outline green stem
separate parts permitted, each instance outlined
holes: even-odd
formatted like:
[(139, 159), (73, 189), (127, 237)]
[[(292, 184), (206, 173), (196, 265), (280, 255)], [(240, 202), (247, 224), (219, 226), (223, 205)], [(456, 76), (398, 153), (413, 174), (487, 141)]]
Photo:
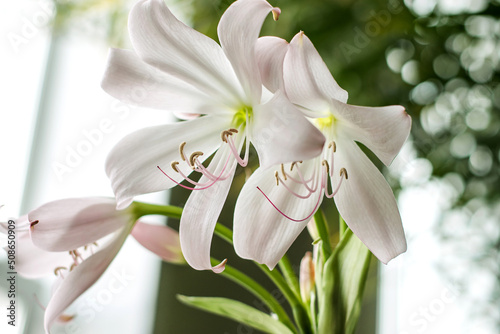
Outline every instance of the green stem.
[(282, 272), (286, 281), (288, 284), (292, 289), (292, 290), (298, 298), (302, 298), (300, 296), (300, 287), (299, 282), (291, 264), (287, 256), (285, 255), (284, 255), (278, 264), (280, 269)]
[(147, 215), (162, 215), (170, 217), (180, 219), (183, 209), (179, 207), (175, 206), (167, 205), (160, 205), (141, 202), (133, 202), (132, 207), (133, 212), (138, 218)]
[(322, 242), (321, 246), (325, 261), (329, 258), (332, 253), (332, 248), (330, 243), (330, 239), (326, 222), (323, 212), (320, 208), (314, 215), (314, 221), (315, 221), (318, 233)]
[(308, 334), (313, 333), (309, 316), (309, 314), (306, 309), (306, 306), (302, 302), (300, 298), (298, 298), (278, 271), (274, 270), (269, 270), (267, 266), (260, 264), (256, 263), (261, 270), (266, 274), (281, 291), (291, 306), (294, 317), (295, 318), (301, 334)]
[(339, 213), (339, 241), (344, 236), (345, 232), (347, 229), (347, 225), (341, 215)]
[[(224, 271), (218, 275), (220, 275), (236, 283), (251, 293), (262, 301), (271, 311), (277, 315), (279, 320), (288, 327), (293, 333), (297, 333), (297, 330), (288, 315), (274, 296), (273, 296), (264, 288), (254, 280), (238, 270), (226, 264)], [(211, 258), (211, 264), (214, 266), (220, 263), (218, 259)]]
[[(300, 298), (300, 294), (297, 296), (277, 270), (270, 271), (266, 266), (261, 264), (255, 263), (272, 281), (281, 291), (291, 306), (293, 313), (299, 327), (300, 333), (311, 333), (311, 324), (309, 314), (306, 309), (306, 307), (302, 302)], [(232, 231), (226, 227), (218, 223), (217, 224), (215, 230), (215, 234), (231, 244), (232, 244)], [(288, 269), (283, 272), (290, 271), (294, 273), (290, 263), (288, 262)], [(287, 263), (281, 264), (287, 266)], [(287, 262), (287, 258), (284, 262)]]

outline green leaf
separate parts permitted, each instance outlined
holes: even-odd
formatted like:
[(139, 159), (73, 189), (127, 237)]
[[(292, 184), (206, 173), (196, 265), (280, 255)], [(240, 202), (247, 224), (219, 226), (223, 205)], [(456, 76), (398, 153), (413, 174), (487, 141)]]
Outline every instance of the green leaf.
[(361, 302), (369, 267), (371, 257), (371, 253), (361, 241), (348, 229), (330, 257), (326, 262), (324, 267), (321, 291), (324, 295), (321, 301), (318, 328), (318, 333), (349, 334), (354, 333), (359, 316), (361, 306)]
[(272, 334), (293, 334), (293, 332), (285, 325), (269, 315), (241, 302), (225, 298), (215, 297), (190, 297), (181, 295), (177, 295), (178, 300), (187, 305), (201, 309), (205, 311), (225, 317), (247, 325), (260, 331)]

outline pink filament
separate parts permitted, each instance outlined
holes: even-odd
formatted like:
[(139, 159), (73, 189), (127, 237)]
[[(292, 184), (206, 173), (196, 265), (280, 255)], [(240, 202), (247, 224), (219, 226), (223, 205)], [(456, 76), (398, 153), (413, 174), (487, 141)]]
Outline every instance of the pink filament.
[(322, 194), (320, 193), (318, 197), (318, 199), (315, 206), (310, 214), (306, 217), (302, 219), (296, 219), (292, 218), (287, 215), (277, 207), (267, 195), (258, 187), (257, 188), (265, 197), (274, 208), (282, 215), (286, 218), (292, 221), (297, 222), (302, 222), (307, 220), (311, 218), (314, 214), (318, 208), (321, 201)]
[[(198, 188), (190, 187), (183, 185), (180, 183), (176, 181), (165, 172), (158, 166), (157, 167), (159, 170), (173, 182), (182, 187), (189, 190), (202, 190), (207, 189), (214, 185), (217, 181), (225, 179), (222, 176), (227, 166), (230, 159), (229, 155), (227, 159), (223, 168), (219, 176), (215, 179), (208, 183), (207, 184), (209, 185), (204, 185)], [(226, 179), (229, 176), (225, 176)], [(194, 183), (195, 181), (190, 180)]]

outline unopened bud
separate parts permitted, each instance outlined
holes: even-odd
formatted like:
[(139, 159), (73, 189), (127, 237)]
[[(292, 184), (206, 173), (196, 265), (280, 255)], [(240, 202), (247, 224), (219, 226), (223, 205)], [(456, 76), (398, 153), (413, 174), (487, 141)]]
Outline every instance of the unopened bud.
[(305, 303), (309, 303), (311, 298), (311, 294), (314, 290), (315, 282), (315, 268), (313, 260), (312, 254), (309, 250), (305, 255), (301, 261), (300, 266), (300, 277), (299, 277), (301, 297)]

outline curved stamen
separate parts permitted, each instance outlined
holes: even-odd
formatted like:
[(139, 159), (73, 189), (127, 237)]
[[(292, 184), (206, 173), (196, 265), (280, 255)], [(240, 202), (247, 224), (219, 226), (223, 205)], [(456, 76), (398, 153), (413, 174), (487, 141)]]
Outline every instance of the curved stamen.
[(61, 270), (68, 270), (67, 268), (63, 266), (59, 266), (54, 269), (54, 272), (55, 276), (61, 276), (61, 278), (64, 278), (63, 273), (62, 275)]
[(182, 160), (185, 161), (187, 160), (187, 158), (185, 154), (184, 153), (184, 148), (186, 144), (186, 142), (182, 142), (179, 147), (179, 152)]
[[(335, 196), (339, 190), (341, 185), (343, 182), (344, 178), (347, 179), (347, 172), (345, 168), (342, 168), (340, 172), (340, 179), (336, 187), (332, 192), (332, 194), (328, 194), (328, 186), (325, 179), (325, 195), (327, 198), (331, 198)], [(325, 177), (326, 179), (326, 176)]]
[(287, 175), (284, 169), (284, 164), (281, 164), (281, 171), (285, 181), (287, 180)]
[(285, 181), (282, 180), (278, 173), (277, 171), (275, 174), (276, 179), (278, 184), (280, 180), (281, 182), (281, 183), (286, 189), (288, 191), (293, 195), (297, 197), (302, 199), (306, 199), (310, 197), (312, 195), (313, 191), (309, 191), (307, 195), (301, 195), (293, 190), (287, 185)]
[[(299, 165), (296, 165), (296, 167), (297, 173), (300, 179), (300, 182), (297, 183), (302, 183), (306, 188), (307, 190), (311, 192), (315, 192), (318, 188), (318, 183), (319, 183), (316, 177), (316, 171), (314, 172), (312, 177), (308, 180), (305, 180), (303, 174)], [(309, 186), (309, 183), (312, 182), (311, 186)], [(293, 178), (289, 175), (290, 178), (292, 179)]]
[[(300, 173), (300, 170), (299, 172), (299, 176), (300, 180), (294, 177), (290, 174), (285, 172), (287, 178), (291, 179), (294, 182), (303, 184), (307, 184), (315, 181), (315, 178), (316, 172), (314, 171), (311, 177), (307, 180), (304, 179)], [(293, 165), (296, 165), (297, 163), (298, 162), (293, 162), (291, 166), (291, 170), (293, 170)], [(297, 166), (298, 168), (298, 165)]]
[(189, 158), (189, 163), (192, 168), (196, 167), (195, 166), (195, 161), (198, 157), (203, 156), (204, 153), (200, 151), (196, 151), (192, 153)]
[(297, 222), (302, 222), (307, 220), (311, 218), (314, 214), (318, 208), (321, 201), (322, 195), (320, 191), (319, 194), (318, 199), (311, 213), (306, 217), (302, 219), (296, 219), (292, 218), (287, 215), (276, 206), (272, 201), (260, 188), (261, 187), (257, 187), (257, 188), (277, 211), (286, 218), (292, 221)]
[(236, 148), (234, 141), (234, 140), (231, 135), (226, 142), (227, 142), (231, 150), (233, 155), (237, 161), (240, 166), (245, 167), (247, 166), (248, 162), (249, 152), (248, 148), (246, 149), (244, 158), (242, 160), (237, 149)]
[[(157, 167), (159, 170), (173, 182), (178, 185), (186, 189), (191, 190), (202, 190), (207, 189), (213, 185), (217, 182), (217, 181), (225, 179), (222, 176), (227, 166), (230, 159), (229, 155), (228, 158), (225, 163), (224, 167), (219, 175), (219, 177), (209, 183), (205, 187), (205, 185), (202, 186), (197, 188), (191, 187), (186, 186), (178, 182), (171, 177), (166, 173), (158, 166)], [(188, 177), (184, 179), (188, 180)], [(196, 181), (191, 181), (194, 182)]]

